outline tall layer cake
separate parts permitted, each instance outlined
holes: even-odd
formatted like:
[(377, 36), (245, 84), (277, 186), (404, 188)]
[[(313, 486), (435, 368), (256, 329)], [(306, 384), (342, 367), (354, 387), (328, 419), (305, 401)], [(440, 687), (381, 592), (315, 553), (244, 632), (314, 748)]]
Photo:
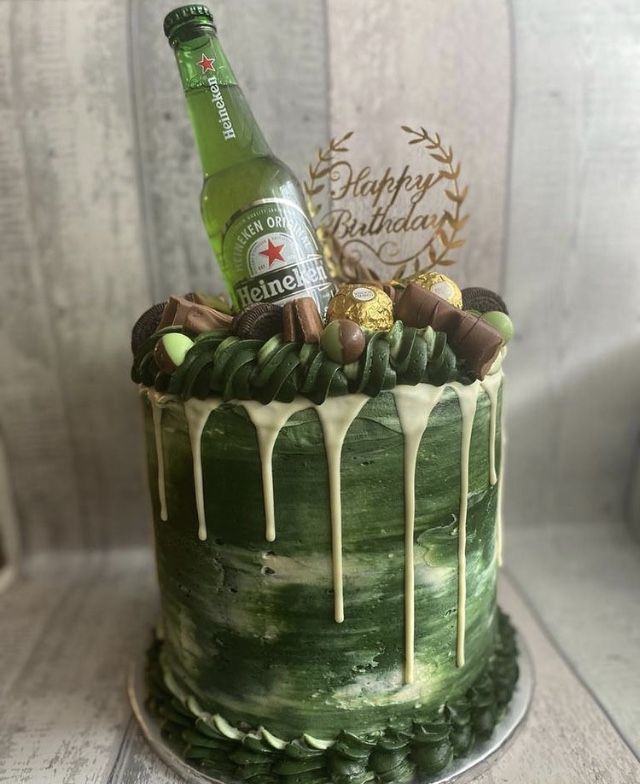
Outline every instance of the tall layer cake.
[[(454, 307), (424, 286), (412, 283), (393, 292), (395, 317), (386, 329), (364, 330), (360, 354), (354, 360), (351, 328), (328, 328), (312, 342), (294, 333), (288, 341), (274, 306), (251, 306), (232, 320), (202, 297), (177, 298), (146, 313), (134, 330), (134, 380), (141, 384), (163, 616), (149, 657), (150, 707), (161, 719), (167, 738), (191, 764), (236, 780), (256, 782), (398, 782), (439, 771), (491, 733), (510, 698), (518, 675), (512, 629), (496, 605), (496, 576), (501, 557), (501, 408), (506, 309), (482, 313), (476, 291), (467, 308)], [(359, 301), (352, 285), (344, 295)]]

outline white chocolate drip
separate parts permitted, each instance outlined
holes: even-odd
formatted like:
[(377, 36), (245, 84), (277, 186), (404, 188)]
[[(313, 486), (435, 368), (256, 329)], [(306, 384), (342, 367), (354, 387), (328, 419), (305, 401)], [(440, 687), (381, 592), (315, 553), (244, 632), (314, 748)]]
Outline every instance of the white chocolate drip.
[(154, 430), (154, 434), (157, 462), (157, 471), (158, 493), (160, 505), (160, 517), (162, 521), (167, 521), (168, 517), (166, 499), (165, 470), (161, 423), (162, 425), (162, 405), (166, 402), (167, 397), (159, 394), (154, 390), (148, 390), (147, 397), (151, 406)]
[[(456, 662), (460, 668), (465, 662), (466, 598), (466, 531), (468, 508), (470, 446), (480, 387), (486, 392), (491, 404), (489, 459), (491, 485), (498, 483), (498, 506), (496, 516), (496, 550), (498, 563), (502, 564), (502, 517), (501, 508), (503, 451), (499, 475), (496, 468), (497, 401), (503, 373), (497, 372), (483, 381), (465, 386), (456, 382), (439, 387), (421, 384), (415, 387), (401, 385), (392, 390), (404, 439), (405, 554), (404, 607), (405, 683), (413, 683), (415, 675), (415, 575), (414, 552), (415, 518), (415, 482), (418, 451), (432, 412), (448, 385), (455, 391), (459, 401), (462, 420), (460, 455), (460, 500), (458, 526), (458, 596)], [(360, 394), (329, 398), (320, 406), (300, 397), (290, 403), (273, 402), (266, 406), (255, 401), (240, 401), (256, 430), (261, 466), (265, 515), (265, 538), (270, 542), (276, 539), (272, 458), (276, 441), (282, 428), (295, 413), (310, 408), (315, 408), (322, 428), (328, 468), (332, 541), (332, 575), (334, 591), (334, 616), (337, 623), (344, 622), (341, 481), (341, 456), (345, 437), (351, 425), (369, 398)], [(184, 403), (191, 443), (198, 523), (198, 535), (201, 540), (207, 539), (201, 449), (201, 437), (209, 415), (221, 404), (221, 400), (200, 401), (193, 399)], [(153, 406), (157, 449), (161, 436), (160, 417)], [(161, 507), (166, 507), (161, 490)], [(161, 474), (159, 455), (159, 483)]]
[(499, 477), (497, 495), (496, 522), (495, 521), (496, 531), (496, 553), (497, 563), (499, 567), (503, 565), (503, 483), (506, 448), (506, 438), (503, 434), (501, 441), (501, 453)]
[(429, 417), (443, 394), (445, 387), (437, 387), (421, 384), (417, 386), (399, 386), (392, 390), (395, 399), (396, 407), (404, 438), (404, 489), (405, 521), (404, 620), (405, 661), (404, 666), (404, 683), (413, 683), (415, 664), (415, 577), (414, 550), (415, 508), (415, 482), (417, 457), (422, 437), (428, 425)]
[(244, 407), (256, 430), (261, 464), (263, 493), (265, 516), (265, 536), (267, 541), (272, 542), (276, 539), (272, 459), (274, 447), (281, 428), (285, 425), (289, 418), (297, 412), (313, 406), (311, 402), (302, 398), (298, 398), (290, 404), (274, 401), (267, 406), (255, 401), (242, 401), (241, 405)]
[(198, 519), (198, 538), (203, 541), (207, 539), (207, 527), (204, 500), (203, 472), (201, 454), (201, 439), (204, 428), (210, 415), (223, 401), (217, 399), (199, 400), (194, 398), (185, 402), (184, 409), (188, 424), (192, 455), (196, 504)]
[(496, 434), (497, 412), (498, 392), (504, 376), (500, 371), (486, 377), (482, 383), (483, 388), (489, 397), (491, 405), (490, 444), (490, 482), (492, 486), (498, 483), (495, 525), (496, 535), (496, 556), (498, 567), (503, 564), (503, 536), (502, 497), (504, 454), (505, 438), (501, 438), (501, 462), (499, 476), (496, 470)]
[(328, 398), (319, 406), (315, 406), (323, 431), (328, 468), (332, 538), (332, 552), (334, 599), (334, 615), (336, 623), (342, 623), (344, 618), (342, 547), (341, 475), (341, 454), (345, 436), (360, 411), (369, 398), (361, 393), (342, 397)]
[(462, 418), (461, 457), (460, 508), (458, 526), (458, 601), (457, 624), (456, 661), (458, 667), (464, 666), (465, 660), (466, 589), (466, 528), (468, 504), (470, 448), (473, 424), (475, 417), (479, 387), (477, 383), (465, 386), (455, 381), (451, 386), (458, 396)]
[(490, 414), (489, 457), (489, 475), (490, 483), (493, 487), (498, 481), (496, 469), (496, 438), (498, 393), (502, 380), (502, 373), (497, 372), (486, 377), (480, 384), (489, 398), (491, 407)]

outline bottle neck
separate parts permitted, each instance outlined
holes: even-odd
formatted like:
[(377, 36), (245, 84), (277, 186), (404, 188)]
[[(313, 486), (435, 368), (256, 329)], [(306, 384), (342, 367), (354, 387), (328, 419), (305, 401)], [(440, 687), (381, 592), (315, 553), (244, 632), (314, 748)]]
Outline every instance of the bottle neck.
[(213, 29), (200, 28), (191, 32), (187, 31), (173, 45), (205, 177), (250, 159), (272, 154), (269, 147), (238, 84), (234, 74)]

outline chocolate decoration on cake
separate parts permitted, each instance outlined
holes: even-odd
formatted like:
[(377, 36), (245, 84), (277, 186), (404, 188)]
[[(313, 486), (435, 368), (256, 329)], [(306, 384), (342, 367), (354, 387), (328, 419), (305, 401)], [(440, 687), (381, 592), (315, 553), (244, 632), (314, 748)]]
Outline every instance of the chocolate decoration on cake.
[(392, 302), (395, 302), (399, 297), (401, 295), (403, 286), (396, 281), (372, 281), (370, 285), (380, 288), (390, 298)]
[(457, 308), (462, 308), (463, 302), (462, 293), (456, 282), (443, 273), (432, 271), (423, 272), (417, 273), (408, 280), (408, 282), (414, 283), (427, 290), (431, 291), (449, 303)]
[(346, 319), (354, 322), (364, 329), (370, 331), (388, 331), (393, 325), (393, 302), (387, 293), (378, 285), (371, 283), (365, 284), (346, 284), (341, 286), (336, 294), (329, 303), (327, 314), (328, 321), (339, 319)]
[(505, 344), (509, 343), (513, 337), (514, 333), (514, 327), (509, 315), (502, 311), (498, 310), (493, 310), (482, 313), (481, 318), (500, 333)]
[(238, 337), (251, 339), (265, 340), (283, 331), (283, 307), (273, 303), (255, 303), (245, 307), (233, 320), (233, 331)]
[(461, 311), (428, 289), (422, 287), (418, 284), (411, 282), (406, 288), (397, 302), (395, 309), (395, 317), (406, 325), (418, 328), (423, 328), (427, 326), (432, 326), (434, 330), (447, 333), (455, 328), (459, 322)]
[(477, 378), (483, 379), (496, 358), (503, 344), (503, 339), (499, 332), (475, 314), (457, 308), (445, 301), (432, 291), (424, 288), (415, 283), (410, 283), (405, 290), (396, 307), (396, 317), (409, 326), (422, 327), (431, 326), (434, 330), (446, 333), (450, 345), (458, 357), (465, 361), (467, 367)]
[(487, 288), (479, 287), (468, 287), (462, 290), (462, 301), (464, 310), (473, 310), (482, 313), (493, 311), (500, 311), (508, 315), (508, 309), (503, 299), (496, 293)]
[(177, 324), (182, 324), (184, 315), (188, 309), (193, 303), (192, 295), (189, 294), (183, 297), (175, 295), (170, 296), (165, 306), (158, 329), (162, 329)]
[(354, 322), (346, 319), (338, 319), (330, 322), (325, 328), (320, 339), (321, 348), (330, 359), (342, 365), (350, 364), (358, 360), (364, 351), (366, 345), (366, 341), (364, 333), (360, 326)]
[(465, 362), (468, 369), (473, 373), (475, 377), (482, 380), (490, 370), (504, 343), (503, 339), (499, 332), (479, 317), (465, 311), (461, 311), (464, 318), (458, 325), (456, 329), (449, 337), (449, 342), (457, 356)]
[(154, 352), (154, 358), (159, 369), (164, 372), (168, 373), (172, 373), (183, 363), (187, 353), (194, 344), (194, 341), (187, 336), (180, 333), (170, 333), (164, 335), (157, 341)]
[(144, 342), (153, 334), (158, 330), (166, 304), (166, 302), (162, 302), (154, 305), (142, 314), (133, 327), (131, 337), (131, 348), (134, 355), (136, 354)]
[(316, 302), (312, 297), (301, 297), (285, 303), (283, 310), (283, 336), (286, 341), (296, 343), (318, 343), (324, 327)]
[(188, 330), (197, 334), (209, 332), (220, 329), (231, 329), (233, 317), (203, 305), (193, 304), (186, 313), (184, 321), (184, 327)]
[(194, 333), (199, 334), (220, 329), (231, 329), (233, 318), (229, 315), (216, 310), (205, 305), (199, 304), (195, 301), (196, 294), (190, 294), (185, 297), (171, 296), (167, 302), (158, 329), (170, 326), (182, 326)]

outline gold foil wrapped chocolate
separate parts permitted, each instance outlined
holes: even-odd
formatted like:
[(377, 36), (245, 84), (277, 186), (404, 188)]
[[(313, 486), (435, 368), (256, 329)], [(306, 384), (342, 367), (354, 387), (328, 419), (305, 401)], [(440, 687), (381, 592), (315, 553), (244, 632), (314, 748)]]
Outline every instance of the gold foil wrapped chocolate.
[(328, 321), (339, 319), (346, 319), (354, 322), (359, 325), (362, 329), (372, 331), (388, 331), (394, 324), (392, 299), (381, 288), (367, 284), (345, 284), (340, 286), (336, 294), (331, 300), (328, 307), (327, 316)]
[(431, 271), (426, 272), (420, 272), (410, 278), (408, 282), (412, 282), (427, 290), (431, 291), (452, 305), (457, 308), (462, 308), (463, 302), (462, 293), (458, 285), (450, 278), (442, 273)]

